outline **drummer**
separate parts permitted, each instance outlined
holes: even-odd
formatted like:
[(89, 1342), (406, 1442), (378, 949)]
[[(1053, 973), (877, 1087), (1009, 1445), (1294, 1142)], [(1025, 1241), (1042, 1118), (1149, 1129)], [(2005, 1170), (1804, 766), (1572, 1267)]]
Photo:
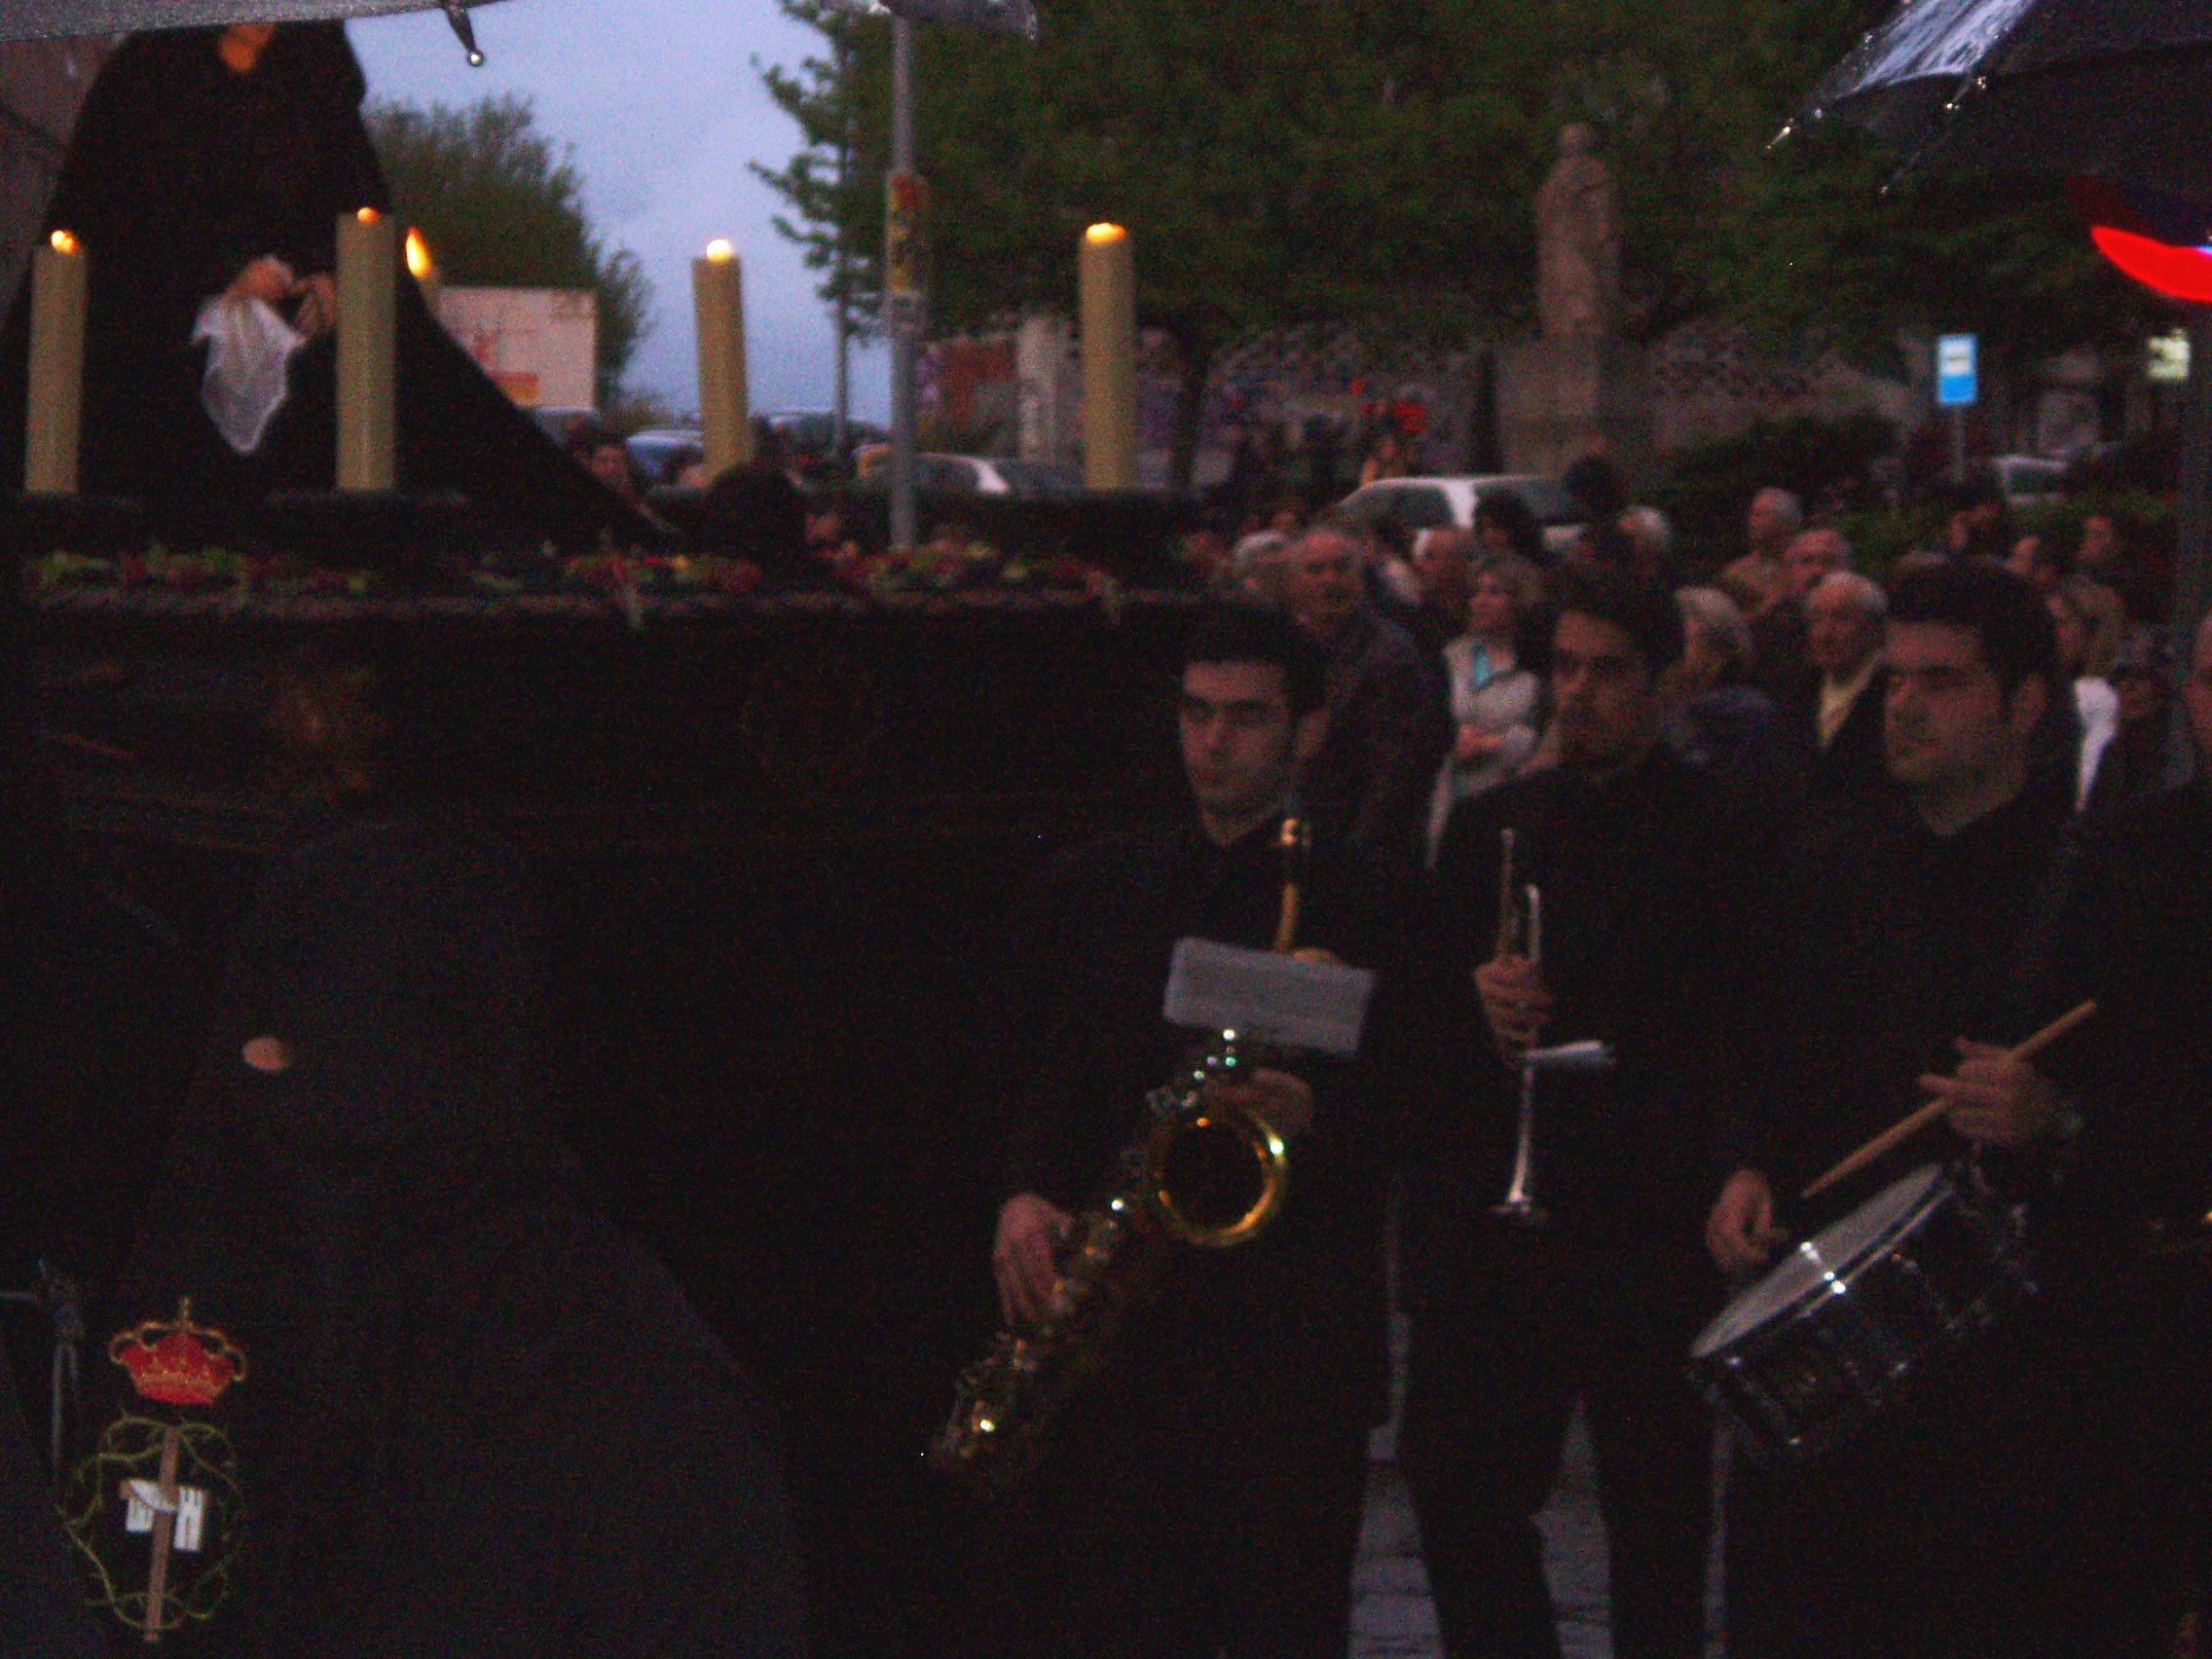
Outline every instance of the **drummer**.
[[(1912, 572), (1892, 593), (1885, 651), (1884, 750), (1904, 800), (1894, 818), (1826, 825), (1790, 863), (1775, 939), (1761, 941), (1779, 1002), (1759, 1027), (1772, 1046), (1731, 1139), (1735, 1164), (1708, 1217), (1707, 1246), (1724, 1272), (1749, 1276), (1787, 1236), (1801, 1236), (1861, 1203), (1917, 1164), (1977, 1153), (1985, 1171), (2029, 1191), (2044, 1177), (2077, 1123), (2052, 1087), (2003, 1051), (2030, 1027), (2015, 970), (2051, 899), (2062, 816), (2027, 785), (2030, 737), (2059, 683), (2049, 617), (2023, 580), (1993, 565), (1961, 563)], [(1948, 1387), (1931, 1386), (1825, 1456), (1797, 1469), (1766, 1472), (1739, 1459), (1729, 1481), (1728, 1647), (1733, 1659), (2105, 1652), (2074, 1619), (2088, 1601), (2067, 1567), (2081, 1565), (2042, 1449), (2071, 1412), (2034, 1320), (2017, 1320), (1962, 1359)], [(1810, 1178), (1933, 1096), (1950, 1100), (1946, 1123), (1836, 1187), (1820, 1209), (1793, 1201)]]

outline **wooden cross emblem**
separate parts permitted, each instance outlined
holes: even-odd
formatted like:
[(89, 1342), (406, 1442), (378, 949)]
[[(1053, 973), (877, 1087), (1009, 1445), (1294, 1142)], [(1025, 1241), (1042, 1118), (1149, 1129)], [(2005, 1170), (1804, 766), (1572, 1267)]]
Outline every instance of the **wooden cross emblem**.
[[(246, 1378), (246, 1357), (220, 1331), (194, 1324), (188, 1298), (171, 1321), (149, 1320), (111, 1339), (109, 1356), (128, 1374), (138, 1399), (157, 1411), (127, 1409), (103, 1433), (96, 1453), (73, 1472), (64, 1506), (68, 1533), (94, 1577), (94, 1598), (152, 1644), (184, 1622), (210, 1617), (226, 1592), (242, 1515), (242, 1493), (228, 1438), (198, 1414), (213, 1408), (227, 1388)], [(144, 1589), (134, 1587), (143, 1559)]]

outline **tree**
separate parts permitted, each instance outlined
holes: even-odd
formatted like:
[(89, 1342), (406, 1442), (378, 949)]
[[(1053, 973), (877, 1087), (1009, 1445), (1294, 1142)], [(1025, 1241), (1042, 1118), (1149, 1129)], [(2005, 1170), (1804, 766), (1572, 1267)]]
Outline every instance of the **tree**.
[(610, 246), (589, 226), (572, 152), (557, 157), (551, 141), (535, 130), (530, 100), (510, 95), (484, 99), (460, 109), (434, 103), (426, 110), (394, 101), (372, 104), (365, 116), (389, 182), (396, 213), (422, 231), (448, 280), (468, 284), (593, 289), (597, 298), (600, 400), (611, 402), (644, 328), (651, 291), (634, 253)]
[[(1537, 8), (1513, 0), (1043, 0), (1040, 42), (926, 26), (917, 31), (917, 159), (931, 189), (932, 315), (940, 326), (988, 326), (1029, 306), (1072, 310), (1075, 238), (1093, 219), (1126, 224), (1137, 247), (1139, 318), (1173, 338), (1183, 361), (1174, 476), (1187, 480), (1208, 365), (1216, 351), (1256, 331), (1323, 322), (1423, 345), (1527, 334), (1533, 320), (1533, 198), (1568, 121), (1592, 125), (1618, 178), (1623, 225), (1624, 331), (1648, 340), (1696, 315), (1727, 315), (1792, 347), (1840, 345), (1870, 366), (1895, 370), (1899, 328), (1977, 327), (1995, 363), (2124, 335), (2142, 310), (2100, 268), (2046, 184), (1947, 180), (1881, 195), (1890, 165), (1863, 143), (1767, 143), (1823, 74), (1893, 0), (1786, 7), (1764, 0), (1551, 0)], [(828, 271), (840, 229), (855, 259), (849, 296), (866, 308), (879, 300), (889, 31), (826, 0), (782, 0), (839, 51), (763, 77), (801, 130), (802, 147), (786, 167), (760, 170), (792, 208), (782, 226)], [(853, 164), (840, 187), (833, 157), (848, 140)]]
[[(1435, 91), (1396, 68), (1402, 46), (1375, 20), (1371, 0), (1057, 0), (1036, 44), (965, 30), (919, 30), (917, 124), (921, 167), (931, 186), (932, 314), (942, 325), (984, 325), (1028, 306), (1073, 309), (1076, 240), (1086, 224), (1108, 219), (1129, 228), (1138, 251), (1139, 316), (1173, 339), (1184, 365), (1175, 470), (1187, 478), (1207, 370), (1216, 351), (1252, 331), (1314, 321), (1385, 321), (1401, 332), (1464, 333), (1469, 288), (1487, 282), (1488, 263), (1432, 264), (1429, 282), (1408, 281), (1408, 253), (1430, 239)], [(826, 269), (840, 226), (856, 256), (854, 293), (864, 306), (879, 297), (888, 70), (885, 28), (854, 21), (824, 0), (786, 0), (787, 9), (844, 48), (850, 66), (841, 78), (830, 58), (764, 73), (773, 95), (798, 122), (806, 145), (786, 168), (762, 171), (795, 210), (786, 227)], [(849, 131), (855, 166), (840, 191), (831, 156)]]
[(2080, 345), (2123, 350), (2162, 327), (2169, 306), (2123, 277), (2097, 253), (2055, 180), (1984, 174), (1894, 176), (1900, 161), (1895, 153), (1857, 133), (1794, 137), (1747, 174), (1716, 232), (1711, 287), (1718, 304), (1767, 337), (1827, 343), (1875, 372), (1898, 373), (1901, 337), (1964, 331), (1977, 334), (1987, 367), (2000, 374), (2024, 371), (2039, 359)]

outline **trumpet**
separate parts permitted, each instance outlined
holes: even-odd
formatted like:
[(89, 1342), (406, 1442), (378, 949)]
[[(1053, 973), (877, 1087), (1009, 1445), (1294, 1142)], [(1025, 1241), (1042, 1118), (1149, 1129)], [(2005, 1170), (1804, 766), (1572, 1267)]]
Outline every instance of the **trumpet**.
[[(1518, 1226), (1532, 1228), (1546, 1225), (1550, 1216), (1534, 1197), (1535, 1105), (1538, 1080), (1544, 1076), (1602, 1071), (1614, 1065), (1614, 1051), (1603, 1041), (1585, 1041), (1523, 1051), (1519, 1058), (1519, 1096), (1515, 1159), (1506, 1195), (1492, 1210), (1493, 1215)], [(1496, 938), (1496, 955), (1525, 955), (1533, 966), (1542, 961), (1543, 905), (1540, 890), (1532, 883), (1517, 883), (1515, 868), (1516, 832), (1509, 828), (1501, 830), (1499, 921)]]

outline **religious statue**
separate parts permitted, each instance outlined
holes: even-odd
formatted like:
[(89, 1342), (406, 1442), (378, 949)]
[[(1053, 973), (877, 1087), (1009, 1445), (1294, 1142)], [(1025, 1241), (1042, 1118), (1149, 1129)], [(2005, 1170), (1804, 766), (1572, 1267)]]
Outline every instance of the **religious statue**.
[(1548, 343), (1599, 344), (1612, 339), (1616, 333), (1619, 291), (1619, 230), (1615, 187), (1610, 169), (1594, 153), (1595, 133), (1579, 122), (1564, 128), (1559, 137), (1560, 158), (1536, 195), (1538, 309), (1541, 336)]

